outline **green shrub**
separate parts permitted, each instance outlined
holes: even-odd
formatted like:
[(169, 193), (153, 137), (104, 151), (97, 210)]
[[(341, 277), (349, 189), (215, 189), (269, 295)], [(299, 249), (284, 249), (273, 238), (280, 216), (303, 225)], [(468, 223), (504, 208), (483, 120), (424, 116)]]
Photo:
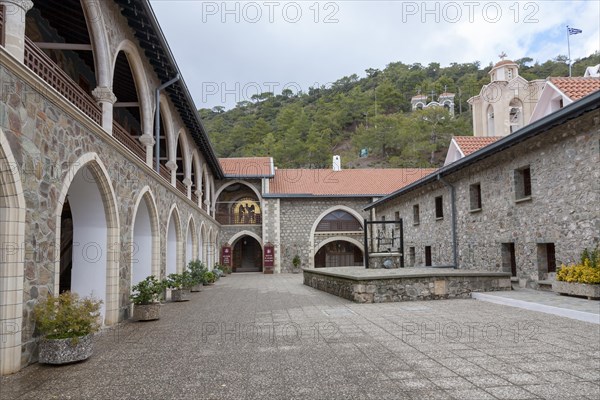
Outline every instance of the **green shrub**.
[(178, 290), (179, 289), (189, 289), (195, 285), (193, 276), (189, 271), (185, 271), (180, 274), (170, 274), (167, 278), (167, 288)]
[(132, 293), (130, 298), (134, 304), (142, 305), (149, 304), (161, 301), (166, 287), (165, 281), (160, 281), (154, 276), (149, 276), (132, 287)]
[(214, 283), (217, 279), (216, 275), (212, 272), (210, 271), (206, 271), (203, 276), (203, 283), (208, 284)]
[(37, 331), (49, 339), (54, 339), (77, 338), (98, 331), (101, 325), (100, 318), (100, 308), (102, 301), (93, 299), (89, 297), (81, 298), (75, 293), (66, 291), (58, 296), (51, 295), (37, 304), (34, 308), (34, 317)]

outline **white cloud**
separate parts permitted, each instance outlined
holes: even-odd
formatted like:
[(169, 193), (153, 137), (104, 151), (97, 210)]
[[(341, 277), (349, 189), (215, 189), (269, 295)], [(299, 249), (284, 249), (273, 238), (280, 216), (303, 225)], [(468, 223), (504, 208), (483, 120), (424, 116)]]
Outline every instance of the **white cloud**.
[[(317, 2), (295, 2), (281, 1), (272, 6), (267, 2), (215, 2), (158, 0), (151, 3), (198, 106), (210, 107), (221, 104), (224, 96), (225, 106), (230, 107), (243, 98), (243, 93), (232, 94), (237, 86), (241, 89), (255, 82), (262, 85), (266, 82), (279, 82), (279, 89), (287, 83), (297, 82), (305, 91), (316, 82), (327, 83), (353, 73), (363, 75), (366, 68), (384, 68), (387, 63), (400, 61), (408, 64), (438, 62), (442, 64), (480, 61), (482, 65), (497, 61), (499, 52), (505, 51), (512, 60), (528, 56), (541, 62), (567, 52), (565, 24), (582, 29), (584, 34), (570, 36), (572, 59), (587, 56), (600, 48), (600, 1), (459, 1), (451, 2), (357, 1)], [(203, 89), (214, 82), (219, 86), (219, 93), (209, 96)], [(256, 9), (261, 9), (262, 15), (258, 22), (250, 23), (257, 18)], [(327, 16), (338, 21), (323, 22)], [(223, 8), (223, 3), (231, 11), (228, 15)]]

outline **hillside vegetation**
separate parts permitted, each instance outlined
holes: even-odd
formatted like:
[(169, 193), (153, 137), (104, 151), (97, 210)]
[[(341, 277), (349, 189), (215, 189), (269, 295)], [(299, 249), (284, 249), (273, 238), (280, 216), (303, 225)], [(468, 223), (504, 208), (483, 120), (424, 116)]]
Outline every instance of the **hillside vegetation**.
[[(482, 86), (489, 83), (488, 73), (492, 65), (482, 68), (479, 62), (459, 64), (454, 62), (445, 68), (434, 62), (427, 65), (392, 62), (384, 70), (368, 69), (362, 78), (355, 74), (341, 78), (328, 87), (310, 87), (307, 93), (294, 93), (288, 89), (279, 94), (267, 93), (252, 96), (251, 100), (238, 103), (236, 107), (227, 111), (220, 107), (200, 110), (201, 117), (219, 157), (272, 156), (279, 168), (321, 168), (330, 166), (332, 154), (341, 154), (344, 168), (389, 167), (437, 167), (442, 164), (451, 135), (472, 135), (471, 114), (467, 100), (480, 92)], [(535, 62), (530, 57), (514, 60), (520, 67), (519, 74), (528, 80), (569, 75), (565, 56), (560, 56), (542, 63)], [(418, 93), (427, 94), (430, 102), (432, 91), (435, 99), (444, 91), (455, 93), (455, 116), (451, 117), (444, 108), (430, 108), (420, 111), (411, 111), (410, 98)], [(573, 76), (582, 76), (586, 67), (600, 63), (600, 55), (597, 51), (594, 55), (574, 61)], [(368, 157), (359, 157), (360, 149), (367, 149)]]

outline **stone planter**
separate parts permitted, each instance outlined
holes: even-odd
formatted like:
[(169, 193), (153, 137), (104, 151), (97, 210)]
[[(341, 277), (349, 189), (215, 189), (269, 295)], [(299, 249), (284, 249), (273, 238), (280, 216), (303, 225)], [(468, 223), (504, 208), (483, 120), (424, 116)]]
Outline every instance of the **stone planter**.
[(600, 298), (600, 285), (588, 284), (571, 282), (559, 281), (554, 281), (552, 284), (552, 290), (557, 293), (565, 295), (569, 295), (587, 297), (588, 299), (599, 300)]
[(91, 356), (93, 352), (93, 334), (89, 334), (85, 336), (73, 339), (74, 338), (60, 339), (41, 339), (39, 343), (39, 362), (47, 364), (65, 364), (85, 360)]
[(191, 298), (191, 293), (189, 289), (176, 289), (171, 291), (171, 300), (174, 302), (178, 302), (189, 301)]
[(154, 303), (152, 304), (134, 304), (133, 315), (133, 319), (136, 321), (145, 321), (158, 320), (160, 317), (161, 303)]
[(202, 288), (203, 284), (198, 284), (193, 286), (192, 286), (190, 290), (192, 292), (200, 292)]

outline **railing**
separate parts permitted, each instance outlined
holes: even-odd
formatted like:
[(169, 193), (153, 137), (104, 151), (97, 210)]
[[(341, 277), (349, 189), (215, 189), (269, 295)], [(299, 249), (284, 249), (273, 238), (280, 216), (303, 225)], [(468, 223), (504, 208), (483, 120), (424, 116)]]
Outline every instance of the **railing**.
[(59, 92), (73, 104), (100, 125), (102, 122), (102, 113), (100, 108), (81, 87), (74, 82), (68, 74), (63, 71), (60, 67), (28, 38), (25, 37), (24, 63), (28, 67), (40, 77)]
[(215, 219), (220, 223), (224, 225), (262, 225), (262, 214), (257, 214), (239, 213), (217, 212)]
[(318, 225), (316, 229), (317, 232), (343, 231), (362, 231), (362, 227), (358, 221), (350, 221), (342, 220), (332, 221), (322, 220)]
[(192, 192), (191, 198), (194, 203), (194, 204), (198, 204), (198, 200), (199, 200), (197, 195), (193, 193)]
[(176, 188), (181, 192), (187, 197), (187, 187), (181, 182), (182, 181), (176, 180)]
[(159, 165), (160, 175), (164, 178), (169, 182), (171, 182), (171, 172), (162, 164)]
[(130, 150), (141, 159), (145, 161), (146, 159), (146, 151), (142, 144), (139, 141), (139, 140), (132, 136), (123, 128), (115, 121), (113, 121), (113, 136), (117, 138), (123, 145)]

